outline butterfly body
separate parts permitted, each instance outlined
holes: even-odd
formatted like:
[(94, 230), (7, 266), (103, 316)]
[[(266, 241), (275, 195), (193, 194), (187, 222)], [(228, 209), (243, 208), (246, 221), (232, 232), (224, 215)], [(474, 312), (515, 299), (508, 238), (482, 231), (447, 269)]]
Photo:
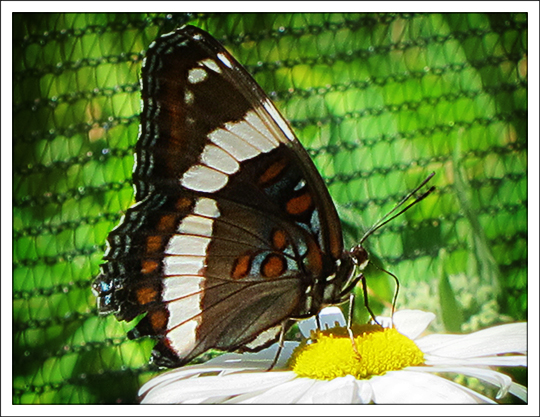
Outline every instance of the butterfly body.
[(109, 235), (105, 262), (93, 285), (101, 315), (114, 313), (118, 319), (129, 321), (142, 314), (146, 315), (130, 333), (130, 337), (153, 336), (159, 339), (153, 353), (154, 362), (164, 366), (181, 366), (211, 348), (226, 350), (257, 350), (275, 341), (290, 321), (316, 315), (324, 305), (342, 303), (354, 282), (354, 265), (364, 265), (368, 260), (364, 250), (344, 251), (340, 221), (327, 189), (309, 156), (264, 92), (239, 63), (209, 34), (192, 26), (186, 26), (155, 41), (148, 49), (142, 71), (142, 98), (141, 131), (136, 147), (136, 163), (133, 176), (136, 203), (128, 209), (123, 220)]

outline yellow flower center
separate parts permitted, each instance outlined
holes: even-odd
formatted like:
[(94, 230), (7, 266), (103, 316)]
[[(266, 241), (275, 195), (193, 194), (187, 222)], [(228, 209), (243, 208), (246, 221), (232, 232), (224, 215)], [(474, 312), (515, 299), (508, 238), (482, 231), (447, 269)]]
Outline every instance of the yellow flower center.
[(383, 328), (377, 325), (368, 325), (359, 326), (353, 325), (352, 327), (357, 353), (353, 348), (346, 328), (337, 327), (323, 331), (313, 332), (311, 345), (304, 343), (298, 346), (289, 360), (289, 365), (298, 376), (322, 380), (329, 380), (351, 374), (358, 379), (368, 379), (375, 375), (380, 375), (392, 370), (399, 370), (409, 366), (417, 366), (423, 364), (424, 357), (422, 352), (413, 341), (392, 328)]

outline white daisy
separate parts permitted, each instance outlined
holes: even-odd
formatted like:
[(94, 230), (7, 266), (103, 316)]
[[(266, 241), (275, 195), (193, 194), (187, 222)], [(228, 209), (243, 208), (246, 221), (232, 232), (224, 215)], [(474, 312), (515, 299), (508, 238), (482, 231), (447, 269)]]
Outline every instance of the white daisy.
[[(385, 328), (374, 325), (360, 326), (354, 330), (357, 354), (353, 350), (345, 328), (337, 327), (312, 333), (312, 343), (286, 342), (277, 364), (271, 371), (267, 371), (275, 357), (278, 347), (274, 345), (258, 353), (222, 355), (201, 365), (188, 366), (162, 374), (146, 383), (139, 391), (142, 403), (166, 404), (181, 403), (255, 403), (276, 404), (299, 403), (324, 403), (429, 404), (496, 403), (492, 399), (443, 377), (438, 374), (458, 374), (474, 378), (499, 388), (496, 398), (501, 398), (509, 392), (527, 402), (527, 390), (507, 376), (490, 368), (494, 366), (526, 366), (526, 323), (505, 324), (465, 335), (435, 334), (419, 337), (435, 317), (432, 313), (410, 310), (402, 310), (394, 314), (392, 329), (389, 318), (378, 318)], [(334, 307), (325, 309), (320, 316), (323, 327), (344, 326), (344, 320), (340, 310)], [(301, 332), (308, 336), (315, 327), (315, 319), (300, 322)]]

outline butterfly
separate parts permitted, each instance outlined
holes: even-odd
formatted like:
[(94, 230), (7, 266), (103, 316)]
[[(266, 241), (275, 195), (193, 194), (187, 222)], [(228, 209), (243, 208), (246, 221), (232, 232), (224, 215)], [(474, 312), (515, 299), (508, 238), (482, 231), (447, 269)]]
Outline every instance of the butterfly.
[(130, 321), (145, 314), (128, 336), (132, 338), (151, 336), (158, 340), (152, 352), (152, 361), (159, 366), (174, 367), (184, 365), (211, 348), (227, 351), (256, 351), (273, 344), (294, 321), (316, 315), (323, 307), (344, 302), (359, 279), (354, 268), (364, 269), (368, 261), (367, 251), (360, 245), (345, 251), (339, 217), (323, 180), (288, 124), (258, 84), (225, 48), (208, 33), (194, 26), (185, 26), (159, 38), (148, 47), (142, 68), (142, 114), (133, 175), (136, 203), (128, 209), (119, 225), (111, 231), (100, 274), (92, 285), (100, 314), (114, 314), (118, 320)]

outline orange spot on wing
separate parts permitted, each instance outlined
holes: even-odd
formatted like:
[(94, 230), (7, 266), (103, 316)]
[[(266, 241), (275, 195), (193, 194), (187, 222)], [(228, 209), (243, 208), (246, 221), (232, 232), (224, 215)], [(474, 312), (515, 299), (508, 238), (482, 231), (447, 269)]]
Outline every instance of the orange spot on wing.
[(288, 201), (286, 205), (286, 209), (289, 214), (294, 215), (298, 215), (303, 213), (307, 211), (311, 207), (312, 201), (311, 195), (309, 193), (305, 193), (301, 195), (293, 198)]
[(146, 252), (149, 253), (157, 252), (157, 251), (161, 250), (162, 246), (162, 238), (161, 236), (157, 236), (153, 235), (155, 236), (148, 236), (147, 239)]
[(240, 256), (235, 260), (231, 276), (234, 279), (239, 279), (243, 278), (248, 275), (249, 271), (251, 267), (251, 257), (248, 253), (244, 255)]
[(163, 215), (160, 219), (157, 226), (157, 230), (163, 232), (169, 231), (173, 231), (175, 227), (176, 220), (176, 216), (173, 214), (166, 214), (168, 215)]
[(269, 166), (263, 174), (259, 178), (259, 182), (261, 185), (265, 185), (273, 181), (283, 170), (287, 165), (285, 161), (281, 160), (276, 162)]
[(281, 229), (277, 229), (279, 230), (275, 230), (272, 236), (272, 241), (274, 249), (278, 251), (282, 251), (288, 246), (288, 242), (287, 235), (285, 231)]
[(266, 257), (261, 266), (261, 272), (264, 277), (269, 278), (276, 278), (280, 276), (285, 272), (286, 268), (285, 261), (281, 255), (275, 254), (271, 254)]
[(190, 208), (192, 200), (186, 197), (181, 197), (183, 198), (179, 198), (176, 204), (176, 209), (180, 211), (182, 211)]
[(168, 319), (168, 314), (166, 310), (160, 309), (160, 310), (149, 312), (150, 320), (151, 325), (154, 330), (157, 333), (165, 329)]
[(150, 287), (142, 287), (137, 290), (137, 299), (139, 303), (143, 305), (157, 300), (157, 292), (154, 288)]
[(148, 274), (153, 272), (157, 269), (159, 265), (157, 261), (151, 260), (146, 260), (146, 259), (142, 261), (141, 266), (141, 272), (144, 274)]

